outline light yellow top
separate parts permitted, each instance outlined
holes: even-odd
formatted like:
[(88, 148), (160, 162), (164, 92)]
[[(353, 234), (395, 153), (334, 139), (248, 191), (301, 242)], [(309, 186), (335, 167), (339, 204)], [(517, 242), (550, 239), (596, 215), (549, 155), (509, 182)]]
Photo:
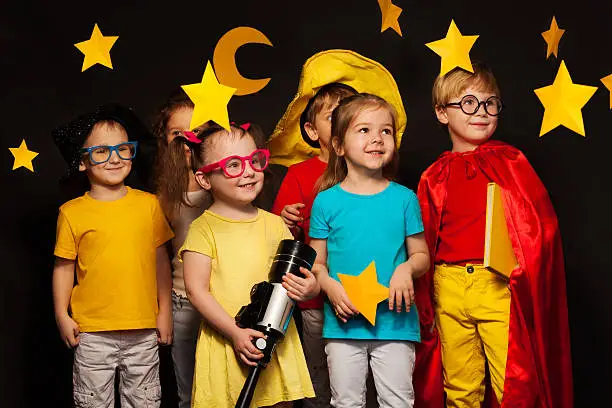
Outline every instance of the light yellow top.
[(172, 283), (172, 290), (179, 295), (186, 298), (186, 295), (182, 262), (180, 262), (177, 254), (185, 239), (191, 222), (201, 215), (205, 209), (209, 207), (211, 203), (210, 195), (206, 190), (202, 190), (184, 193), (187, 201), (191, 206), (181, 204), (176, 212), (170, 220), (170, 223), (175, 235), (172, 241), (173, 256), (171, 261), (173, 278)]
[(173, 234), (155, 196), (145, 192), (128, 188), (126, 196), (114, 201), (101, 201), (93, 199), (88, 193), (61, 206), (58, 219), (55, 252), (55, 256), (76, 261), (77, 283), (72, 292), (70, 305), (73, 317), (82, 332), (156, 328), (157, 310), (156, 249), (172, 238)]
[[(179, 258), (185, 250), (201, 253), (212, 258), (212, 268), (210, 282), (210, 292), (230, 316), (234, 317), (243, 305), (250, 303), (250, 291), (254, 284), (267, 280), (270, 266), (281, 239), (294, 239), (280, 217), (262, 210), (253, 219), (242, 221), (231, 220), (207, 210), (191, 224), (187, 237), (179, 253)], [(234, 407), (248, 373), (247, 366), (238, 361), (231, 342), (213, 329), (202, 323), (197, 344), (192, 403), (194, 408), (225, 407)], [(252, 401), (252, 407), (269, 406), (280, 402), (315, 396), (296, 328), (293, 320), (288, 328), (284, 338), (277, 347), (271, 361), (261, 374)]]

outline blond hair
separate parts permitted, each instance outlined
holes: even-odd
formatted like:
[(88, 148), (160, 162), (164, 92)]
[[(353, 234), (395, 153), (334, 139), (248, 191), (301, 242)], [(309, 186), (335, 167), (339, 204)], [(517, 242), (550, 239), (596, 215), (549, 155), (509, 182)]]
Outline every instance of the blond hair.
[(359, 113), (368, 108), (377, 109), (385, 109), (390, 113), (392, 120), (394, 144), (394, 151), (391, 162), (383, 167), (383, 176), (388, 179), (393, 179), (397, 173), (398, 163), (398, 154), (395, 148), (396, 143), (397, 121), (397, 114), (394, 107), (384, 99), (375, 95), (364, 93), (360, 93), (355, 95), (344, 98), (334, 110), (332, 114), (332, 127), (331, 131), (332, 137), (331, 141), (334, 148), (330, 150), (328, 165), (324, 173), (317, 182), (316, 186), (316, 190), (320, 192), (329, 188), (343, 181), (346, 177), (348, 173), (348, 169), (345, 157), (337, 155), (337, 150), (343, 146), (346, 134), (352, 123)]
[(500, 93), (495, 77), (490, 69), (482, 63), (473, 63), (473, 73), (464, 70), (460, 68), (455, 68), (443, 76), (437, 77), (434, 83), (432, 91), (432, 102), (434, 109), (438, 107), (442, 107), (450, 102), (452, 98), (459, 97), (468, 87), (473, 87), (483, 91), (492, 93), (499, 97)]

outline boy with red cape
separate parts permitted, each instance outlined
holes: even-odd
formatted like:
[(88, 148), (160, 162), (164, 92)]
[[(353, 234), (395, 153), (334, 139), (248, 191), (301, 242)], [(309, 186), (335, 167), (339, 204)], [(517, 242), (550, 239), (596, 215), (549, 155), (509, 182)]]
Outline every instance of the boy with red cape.
[[(563, 254), (557, 219), (547, 191), (524, 155), (517, 149), (503, 142), (489, 140), (495, 130), (502, 105), (494, 75), (481, 65), (474, 64), (474, 74), (457, 68), (435, 80), (433, 92), (433, 102), (438, 120), (448, 128), (453, 148), (439, 157), (422, 175), (418, 190), (426, 236), (434, 266), (426, 276), (415, 281), (416, 301), (422, 323), (429, 326), (429, 331), (422, 330), (423, 341), (418, 349), (414, 378), (433, 379), (429, 391), (417, 397), (416, 408), (440, 406), (436, 389), (438, 376), (432, 363), (442, 362), (446, 407), (479, 407), (483, 404), (505, 408), (573, 408), (572, 374)], [(487, 185), (492, 181), (500, 187), (508, 233), (518, 265), (506, 280), (483, 266), (487, 193)], [(485, 378), (488, 372), (492, 393), (485, 403)]]

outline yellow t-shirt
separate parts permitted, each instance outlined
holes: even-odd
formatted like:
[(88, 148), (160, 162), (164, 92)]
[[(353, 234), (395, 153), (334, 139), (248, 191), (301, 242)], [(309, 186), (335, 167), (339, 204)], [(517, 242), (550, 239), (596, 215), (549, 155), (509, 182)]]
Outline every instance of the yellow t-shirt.
[(55, 256), (76, 261), (77, 283), (72, 292), (70, 305), (73, 318), (83, 332), (155, 328), (157, 312), (156, 248), (172, 238), (173, 234), (155, 196), (145, 192), (129, 188), (123, 198), (113, 201), (101, 201), (93, 199), (88, 193), (61, 206), (57, 224)]
[[(210, 283), (211, 294), (229, 315), (234, 317), (243, 305), (250, 303), (250, 291), (254, 284), (268, 280), (268, 272), (280, 241), (294, 238), (280, 217), (262, 210), (253, 219), (241, 221), (231, 220), (207, 210), (192, 223), (184, 243), (178, 253), (181, 258), (184, 251), (196, 252), (209, 256), (212, 260)], [(201, 327), (197, 345), (192, 402), (194, 408), (215, 407), (234, 407), (248, 373), (247, 366), (238, 361), (231, 342), (215, 330), (203, 323)], [(251, 407), (270, 406), (282, 401), (296, 400), (306, 397), (315, 397), (295, 323), (291, 321), (283, 339), (278, 345), (269, 364), (263, 371), (257, 385)]]

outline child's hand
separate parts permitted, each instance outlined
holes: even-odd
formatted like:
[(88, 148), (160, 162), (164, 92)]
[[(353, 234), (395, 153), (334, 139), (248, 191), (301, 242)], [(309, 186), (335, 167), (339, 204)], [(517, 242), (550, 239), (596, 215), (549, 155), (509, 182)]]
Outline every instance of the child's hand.
[(159, 344), (164, 345), (168, 345), (172, 344), (173, 332), (172, 316), (171, 312), (164, 311), (160, 310), (157, 317), (157, 340)]
[(281, 212), (280, 216), (288, 227), (291, 228), (296, 227), (297, 223), (303, 221), (299, 210), (306, 206), (302, 203), (294, 203), (296, 204), (286, 205)]
[(324, 289), (334, 309), (336, 315), (342, 322), (346, 323), (349, 318), (359, 313), (356, 307), (350, 301), (346, 292), (341, 283), (330, 277), (325, 280), (325, 287)]
[(300, 271), (305, 275), (305, 279), (291, 273), (285, 274), (282, 278), (282, 285), (287, 291), (288, 296), (295, 301), (302, 302), (311, 299), (319, 294), (320, 288), (315, 276), (307, 268), (300, 267)]
[(258, 360), (262, 358), (263, 354), (260, 350), (256, 348), (252, 341), (256, 338), (263, 338), (266, 336), (261, 332), (256, 330), (245, 328), (241, 328), (237, 327), (231, 338), (235, 352), (244, 363), (250, 366), (257, 366), (257, 362), (252, 360)]
[(57, 325), (60, 333), (61, 338), (68, 348), (72, 348), (76, 347), (79, 343), (79, 337), (80, 331), (77, 323), (67, 314), (64, 316), (56, 318)]
[(402, 301), (406, 304), (406, 312), (409, 312), (411, 306), (414, 302), (414, 291), (412, 275), (412, 269), (408, 263), (401, 263), (395, 270), (390, 281), (389, 290), (389, 310), (393, 310), (395, 308), (398, 313), (402, 311)]

